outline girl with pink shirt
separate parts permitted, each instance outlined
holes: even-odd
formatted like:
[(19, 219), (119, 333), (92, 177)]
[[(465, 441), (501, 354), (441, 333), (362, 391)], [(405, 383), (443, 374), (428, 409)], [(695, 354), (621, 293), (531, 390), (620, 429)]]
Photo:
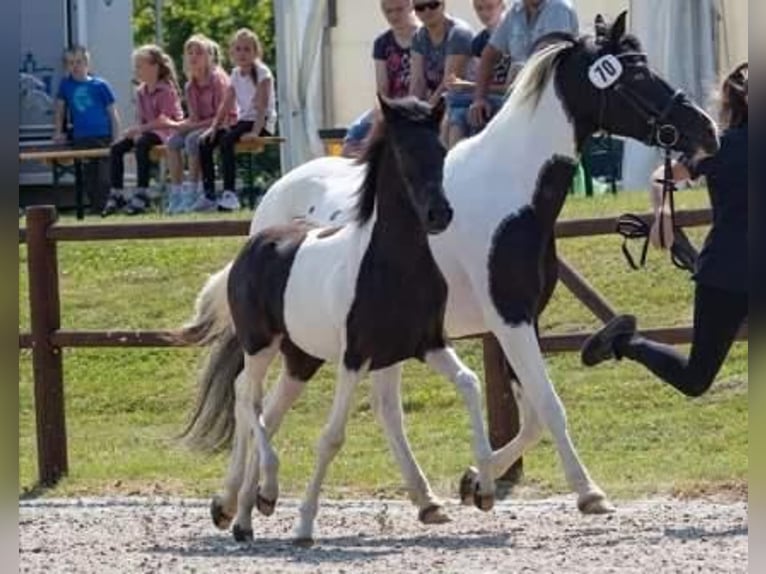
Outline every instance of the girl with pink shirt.
[[(133, 60), (137, 78), (139, 82), (136, 101), (137, 113), (137, 124), (124, 131), (123, 137), (111, 146), (111, 191), (102, 215), (108, 216), (121, 209), (127, 214), (133, 215), (145, 212), (150, 203), (148, 192), (150, 169), (150, 151), (153, 146), (165, 144), (174, 133), (174, 129), (183, 118), (176, 73), (171, 59), (162, 49), (154, 45), (145, 45), (134, 51)], [(132, 193), (124, 189), (124, 155), (135, 149), (137, 169), (137, 186)]]
[[(201, 195), (199, 156), (199, 137), (212, 123), (230, 85), (229, 77), (219, 65), (218, 58), (218, 45), (212, 40), (201, 34), (195, 34), (186, 41), (184, 47), (184, 72), (189, 79), (185, 87), (185, 95), (187, 104), (188, 118), (176, 125), (176, 132), (168, 141), (167, 161), (170, 174), (171, 185), (166, 212), (170, 214), (183, 213), (189, 211)], [(188, 158), (189, 180), (183, 184), (183, 150)], [(236, 119), (236, 111), (232, 105), (229, 114), (232, 121)]]

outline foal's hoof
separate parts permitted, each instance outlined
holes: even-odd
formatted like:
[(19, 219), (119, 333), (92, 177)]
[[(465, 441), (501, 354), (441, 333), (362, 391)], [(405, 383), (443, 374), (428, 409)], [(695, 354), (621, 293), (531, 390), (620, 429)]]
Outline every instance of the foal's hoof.
[(227, 530), (231, 524), (233, 517), (228, 514), (224, 511), (224, 506), (222, 500), (219, 496), (214, 496), (211, 502), (210, 509), (211, 517), (213, 522), (216, 527), (222, 530)]
[(265, 516), (271, 516), (275, 512), (276, 500), (272, 501), (267, 499), (260, 494), (260, 488), (256, 498), (256, 507), (261, 514)]
[(494, 501), (495, 499), (494, 494), (485, 494), (483, 495), (478, 492), (478, 484), (477, 489), (473, 496), (473, 502), (476, 507), (481, 510), (485, 512), (491, 511), (494, 505)]
[(478, 487), (478, 473), (477, 469), (473, 467), (469, 467), (462, 476), (459, 486), (459, 493), (461, 504), (468, 506), (474, 504), (474, 495)]
[(424, 524), (433, 525), (451, 522), (451, 518), (446, 513), (442, 507), (438, 505), (431, 505), (420, 510), (418, 516), (419, 521)]
[(578, 508), (583, 514), (594, 515), (599, 515), (612, 513), (616, 511), (616, 509), (607, 498), (606, 495), (600, 492), (592, 492), (581, 496), (578, 500)]
[(253, 541), (254, 537), (253, 530), (249, 529), (244, 529), (236, 523), (231, 531), (236, 542), (244, 543)]
[(299, 538), (295, 538), (292, 543), (294, 546), (302, 548), (311, 548), (315, 543), (314, 539), (310, 537), (306, 538), (307, 537), (301, 537)]

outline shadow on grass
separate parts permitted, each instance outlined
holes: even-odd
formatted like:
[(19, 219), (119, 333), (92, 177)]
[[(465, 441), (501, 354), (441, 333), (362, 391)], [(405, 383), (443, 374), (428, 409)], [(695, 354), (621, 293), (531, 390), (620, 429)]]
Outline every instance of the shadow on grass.
[(47, 492), (54, 487), (37, 483), (30, 487), (24, 487), (19, 497), (20, 501), (34, 500), (40, 498)]
[(393, 536), (344, 536), (319, 538), (313, 547), (307, 548), (294, 545), (289, 537), (281, 538), (256, 538), (254, 542), (246, 544), (235, 543), (227, 536), (210, 536), (197, 539), (188, 546), (178, 547), (157, 545), (151, 551), (155, 553), (188, 557), (258, 557), (284, 560), (288, 562), (314, 564), (365, 560), (372, 561), (383, 556), (399, 554), (406, 548), (434, 549), (456, 552), (470, 548), (479, 549), (507, 548), (512, 546), (509, 533), (498, 534), (461, 535), (424, 535), (401, 537)]

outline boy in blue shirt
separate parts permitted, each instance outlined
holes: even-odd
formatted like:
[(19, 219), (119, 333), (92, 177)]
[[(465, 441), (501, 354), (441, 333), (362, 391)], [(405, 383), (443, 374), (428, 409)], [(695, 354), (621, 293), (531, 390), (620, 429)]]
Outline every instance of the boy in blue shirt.
[[(120, 134), (120, 122), (112, 89), (106, 81), (98, 77), (89, 75), (89, 53), (83, 46), (75, 46), (65, 51), (64, 59), (68, 74), (60, 83), (56, 97), (55, 116), (55, 130), (53, 138), (56, 143), (71, 143), (74, 147), (83, 148), (109, 147)], [(100, 213), (109, 190), (109, 157), (85, 162), (84, 181), (93, 212)], [(67, 113), (71, 122), (71, 132), (67, 128)]]

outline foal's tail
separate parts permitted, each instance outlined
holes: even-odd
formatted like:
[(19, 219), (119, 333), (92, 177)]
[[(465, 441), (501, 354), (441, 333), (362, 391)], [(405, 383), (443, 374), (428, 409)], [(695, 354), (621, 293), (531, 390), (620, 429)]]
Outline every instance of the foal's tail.
[(209, 348), (198, 378), (198, 394), (193, 414), (181, 437), (192, 448), (205, 451), (215, 451), (226, 447), (231, 441), (235, 427), (234, 410), (235, 398), (234, 381), (244, 367), (244, 354), (235, 333), (227, 298), (227, 286), (231, 263), (210, 278), (198, 295), (194, 318), (171, 336), (174, 341)]

